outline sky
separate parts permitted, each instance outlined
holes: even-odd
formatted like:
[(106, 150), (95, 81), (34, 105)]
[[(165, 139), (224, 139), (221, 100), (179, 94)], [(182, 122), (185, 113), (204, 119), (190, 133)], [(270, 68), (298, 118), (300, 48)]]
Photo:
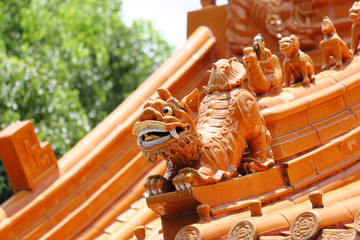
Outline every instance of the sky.
[[(151, 20), (155, 29), (156, 29), (167, 42), (175, 46), (175, 49), (178, 49), (184, 45), (186, 41), (187, 25), (187, 12), (201, 9), (201, 0), (123, 0), (122, 11), (122, 16), (124, 21), (129, 24), (135, 19), (140, 19)], [(227, 4), (228, 0), (218, 0), (216, 5), (222, 5)]]

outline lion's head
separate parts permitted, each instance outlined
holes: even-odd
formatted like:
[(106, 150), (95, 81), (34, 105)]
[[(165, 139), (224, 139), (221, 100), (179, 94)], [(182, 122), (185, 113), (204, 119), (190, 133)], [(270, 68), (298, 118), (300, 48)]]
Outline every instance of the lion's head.
[(299, 51), (300, 45), (299, 39), (294, 35), (289, 36), (291, 37), (284, 37), (280, 40), (279, 41), (279, 48), (282, 53), (287, 57), (290, 57)]
[(350, 9), (349, 12), (349, 16), (350, 20), (356, 24), (360, 24), (360, 1), (356, 2), (354, 2), (354, 3)]
[(133, 128), (133, 134), (137, 136), (137, 141), (147, 161), (153, 162), (159, 159), (164, 159), (172, 161), (180, 161), (185, 162), (193, 159), (197, 149), (196, 141), (197, 141), (196, 129), (195, 125), (198, 119), (199, 99), (199, 93), (197, 89), (184, 98), (180, 101), (173, 97), (169, 91), (165, 89), (158, 89), (159, 98), (155, 100), (149, 99), (145, 105), (142, 112)]
[(325, 16), (322, 23), (322, 31), (324, 35), (331, 35), (337, 32), (336, 31), (336, 30), (334, 25), (330, 19), (329, 17)]

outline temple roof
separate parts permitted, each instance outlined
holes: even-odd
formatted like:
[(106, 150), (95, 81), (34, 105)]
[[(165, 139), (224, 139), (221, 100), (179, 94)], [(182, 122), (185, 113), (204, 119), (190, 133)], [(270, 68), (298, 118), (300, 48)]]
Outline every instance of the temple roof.
[[(26, 121), (14, 124), (0, 132), (0, 154), (16, 194), (0, 206), (0, 235), (2, 239), (139, 239), (145, 236), (149, 239), (240, 239), (311, 239), (318, 236), (351, 239), (360, 232), (360, 94), (360, 56), (356, 55), (352, 61), (345, 64), (343, 69), (334, 68), (320, 72), (321, 61), (319, 47), (311, 47), (312, 41), (307, 41), (308, 53), (317, 67), (316, 84), (305, 87), (300, 83), (284, 88), (282, 92), (257, 98), (261, 113), (272, 136), (272, 148), (275, 160), (274, 166), (264, 171), (237, 177), (214, 184), (152, 196), (146, 194), (143, 187), (146, 178), (153, 174), (165, 174), (166, 168), (164, 160), (154, 164), (147, 163), (142, 155), (131, 130), (148, 98), (154, 95), (158, 87), (167, 88), (177, 98), (181, 99), (195, 88), (199, 88), (202, 98), (206, 94), (201, 90), (209, 78), (207, 71), (218, 58), (241, 57), (241, 45), (232, 42), (236, 28), (217, 26), (226, 22), (226, 17), (233, 8), (250, 12), (250, 7), (240, 1), (233, 1), (230, 6), (205, 6), (200, 10), (189, 13), (188, 27), (189, 37), (184, 46), (172, 56), (115, 110), (66, 154), (57, 161), (48, 143), (39, 143), (30, 122)], [(332, 11), (339, 34), (348, 31), (347, 39), (349, 39), (348, 11), (341, 14), (334, 10), (348, 9), (354, 1), (332, 1), (332, 7), (327, 5), (328, 1), (317, 1), (316, 7), (326, 12)], [(260, 26), (249, 33), (262, 30), (270, 49), (282, 57), (275, 47), (277, 32)], [(306, 8), (299, 9), (298, 1), (293, 1), (298, 12), (308, 16), (315, 26), (319, 17), (314, 15)], [(253, 19), (248, 24), (254, 27)], [(290, 29), (284, 28), (281, 35)], [(299, 35), (305, 36), (300, 28)], [(211, 12), (213, 19), (207, 17)], [(314, 35), (318, 30), (314, 27)]]

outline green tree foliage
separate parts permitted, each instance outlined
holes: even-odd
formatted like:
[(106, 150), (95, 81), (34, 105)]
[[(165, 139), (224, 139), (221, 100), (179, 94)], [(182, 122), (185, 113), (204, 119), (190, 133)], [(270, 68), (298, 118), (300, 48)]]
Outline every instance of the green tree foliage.
[[(154, 29), (150, 22), (139, 20), (128, 26), (121, 21), (121, 0), (46, 0), (5, 0), (0, 3), (0, 130), (16, 121), (30, 119), (35, 126), (35, 130), (40, 140), (49, 141), (58, 157), (62, 155), (119, 104), (149, 75), (170, 55), (172, 49), (159, 35)], [(0, 164), (0, 202), (9, 192), (8, 181), (4, 176), (3, 166)]]

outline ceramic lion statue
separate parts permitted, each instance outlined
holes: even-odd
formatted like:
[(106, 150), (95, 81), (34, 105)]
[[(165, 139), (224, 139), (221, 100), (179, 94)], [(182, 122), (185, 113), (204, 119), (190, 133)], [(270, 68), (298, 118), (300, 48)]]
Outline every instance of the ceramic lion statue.
[(354, 54), (358, 53), (359, 51), (359, 46), (358, 48), (360, 36), (360, 1), (358, 1), (353, 4), (349, 11), (349, 17), (350, 19), (353, 23), (351, 30), (351, 47), (350, 51)]
[(323, 20), (322, 27), (322, 31), (324, 35), (324, 39), (320, 43), (320, 48), (324, 64), (321, 66), (322, 70), (329, 69), (331, 66), (330, 61), (330, 57), (334, 58), (336, 63), (336, 67), (341, 68), (343, 67), (343, 62), (349, 61), (353, 58), (353, 54), (348, 48), (346, 44), (340, 37), (337, 33), (335, 27), (330, 18), (326, 16)]
[(308, 85), (311, 82), (315, 82), (315, 74), (314, 65), (312, 59), (305, 53), (300, 50), (300, 44), (299, 40), (294, 34), (289, 37), (285, 37), (279, 40), (279, 48), (281, 52), (286, 56), (283, 62), (284, 82), (284, 86), (289, 86), (297, 82), (302, 81), (304, 85)]
[[(216, 183), (223, 179), (229, 178), (239, 173), (244, 174), (265, 170), (274, 163), (272, 150), (270, 146), (271, 136), (265, 125), (264, 120), (260, 113), (257, 102), (250, 92), (240, 87), (246, 76), (246, 72), (243, 65), (234, 58), (229, 60), (222, 59), (213, 64), (208, 85), (204, 89), (207, 94), (200, 104), (199, 99), (199, 91), (196, 89), (180, 101), (173, 97), (169, 91), (164, 89), (158, 89), (159, 98), (155, 100), (150, 99), (145, 105), (137, 123), (133, 126), (133, 134), (137, 136), (139, 146), (144, 156), (148, 161), (153, 162), (159, 159), (165, 159), (167, 163), (166, 176), (152, 175), (145, 181), (145, 188), (150, 195), (155, 195), (170, 191), (187, 189), (196, 186)], [(248, 146), (249, 156), (243, 157), (246, 141)]]

